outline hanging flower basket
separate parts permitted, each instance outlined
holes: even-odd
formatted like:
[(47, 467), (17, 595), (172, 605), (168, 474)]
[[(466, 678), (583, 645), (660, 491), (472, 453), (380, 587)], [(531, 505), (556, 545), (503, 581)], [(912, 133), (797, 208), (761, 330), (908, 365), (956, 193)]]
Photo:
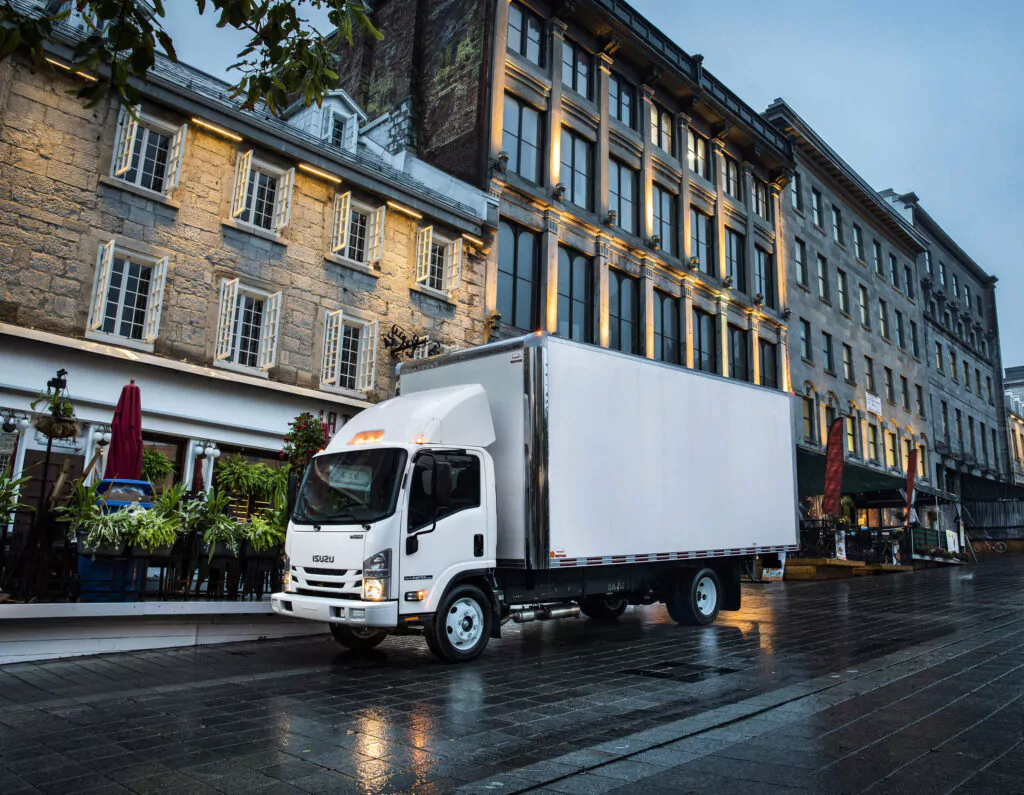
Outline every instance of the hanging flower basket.
[(35, 422), (35, 427), (46, 436), (52, 439), (67, 439), (76, 438), (78, 434), (78, 425), (75, 419), (62, 417), (58, 418), (48, 414), (43, 414), (38, 417)]

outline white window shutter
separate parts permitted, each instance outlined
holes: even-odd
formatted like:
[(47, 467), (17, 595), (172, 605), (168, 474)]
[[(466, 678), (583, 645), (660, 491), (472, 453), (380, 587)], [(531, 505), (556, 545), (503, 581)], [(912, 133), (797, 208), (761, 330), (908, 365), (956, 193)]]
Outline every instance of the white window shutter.
[(430, 266), (430, 256), (432, 241), (432, 226), (428, 226), (419, 230), (417, 234), (415, 272), (415, 282), (420, 283), (425, 282), (429, 278)]
[(326, 313), (321, 376), (321, 384), (336, 385), (338, 380), (343, 322), (343, 310), (337, 310)]
[(215, 350), (215, 359), (219, 361), (226, 360), (231, 357), (232, 349), (234, 323), (238, 294), (238, 286), (239, 280), (235, 278), (230, 280), (222, 280), (217, 329), (217, 336)]
[(376, 357), (378, 326), (378, 321), (373, 321), (363, 326), (360, 336), (357, 371), (357, 390), (366, 391), (373, 389), (375, 385)]
[(168, 174), (165, 180), (164, 193), (169, 193), (179, 185), (185, 143), (187, 131), (187, 124), (183, 124), (175, 133), (171, 140), (167, 162)]
[(460, 288), (461, 282), (461, 272), (463, 248), (463, 241), (461, 237), (446, 245), (444, 283), (446, 292), (452, 292)]
[(233, 218), (239, 217), (245, 210), (251, 168), (252, 150), (239, 154), (236, 163), (236, 171), (231, 213)]
[(334, 220), (331, 251), (337, 254), (343, 252), (347, 245), (347, 239), (350, 222), (351, 192), (346, 193), (335, 196), (334, 207)]
[(96, 281), (90, 323), (91, 330), (98, 330), (103, 324), (106, 304), (114, 255), (115, 243), (113, 239), (100, 246), (97, 263)]
[(268, 370), (275, 366), (278, 343), (278, 333), (282, 295), (280, 291), (270, 295), (265, 299), (258, 355), (258, 365), (261, 370)]
[(138, 130), (137, 116), (141, 108), (137, 106), (130, 109), (123, 105), (120, 109), (118, 125), (118, 133), (116, 141), (114, 156), (114, 176), (122, 176), (130, 170), (134, 146)]
[(323, 107), (321, 117), (321, 138), (329, 143), (332, 139), (333, 127), (334, 109), (329, 107)]
[(165, 257), (155, 263), (151, 270), (150, 287), (144, 323), (144, 342), (153, 343), (158, 336), (169, 258)]
[(385, 226), (385, 215), (386, 209), (385, 205), (380, 205), (371, 215), (368, 230), (367, 262), (371, 263), (382, 259), (383, 255), (383, 250)]
[(343, 134), (342, 148), (350, 152), (355, 152), (357, 146), (358, 136), (358, 118), (355, 114), (346, 119)]
[(275, 232), (278, 232), (289, 224), (294, 183), (295, 169), (293, 168), (286, 171), (279, 177), (277, 191), (273, 228)]

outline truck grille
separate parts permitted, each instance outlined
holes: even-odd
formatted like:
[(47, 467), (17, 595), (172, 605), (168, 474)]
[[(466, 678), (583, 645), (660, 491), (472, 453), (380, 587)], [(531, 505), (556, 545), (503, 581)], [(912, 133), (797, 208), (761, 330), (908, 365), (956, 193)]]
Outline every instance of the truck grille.
[[(343, 582), (328, 582), (311, 580), (307, 579), (304, 583), (313, 588), (319, 588), (337, 590), (344, 587), (347, 583)], [(352, 587), (358, 587), (362, 585), (361, 579), (352, 583)]]
[(303, 588), (297, 588), (296, 593), (300, 595), (319, 597), (327, 597), (345, 599), (358, 600), (362, 598), (360, 593), (333, 591), (312, 590)]
[[(324, 568), (304, 567), (300, 570), (309, 575), (317, 575), (324, 576), (343, 577), (349, 574), (350, 570)], [(362, 570), (352, 570), (351, 575), (360, 575)]]

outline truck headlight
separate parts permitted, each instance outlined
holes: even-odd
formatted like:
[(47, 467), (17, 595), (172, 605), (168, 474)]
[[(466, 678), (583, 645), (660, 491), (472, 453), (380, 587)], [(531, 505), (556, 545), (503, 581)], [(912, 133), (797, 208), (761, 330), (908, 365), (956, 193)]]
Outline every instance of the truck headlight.
[(296, 593), (296, 584), (293, 578), (289, 559), (287, 555), (284, 555), (282, 567), (282, 588), (285, 593)]
[(376, 553), (364, 561), (363, 566), (362, 599), (372, 601), (381, 601), (388, 597), (390, 578), (391, 550), (387, 549)]

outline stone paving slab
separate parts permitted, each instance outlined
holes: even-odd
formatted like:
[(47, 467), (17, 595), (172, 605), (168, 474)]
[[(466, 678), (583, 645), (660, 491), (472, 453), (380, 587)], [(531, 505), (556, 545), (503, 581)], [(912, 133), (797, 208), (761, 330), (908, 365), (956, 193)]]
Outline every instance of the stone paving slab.
[(744, 587), (744, 609), (707, 628), (677, 627), (660, 607), (632, 608), (616, 626), (578, 620), (513, 627), (474, 664), (454, 667), (438, 665), (416, 638), (389, 639), (372, 655), (345, 653), (327, 639), (239, 644), (0, 666), (0, 793), (19, 792), (637, 792), (720, 791), (727, 786), (766, 792), (955, 791), (1020, 791), (1014, 772), (1024, 754), (1024, 559), (1003, 556), (966, 569), (938, 569), (902, 577)]

